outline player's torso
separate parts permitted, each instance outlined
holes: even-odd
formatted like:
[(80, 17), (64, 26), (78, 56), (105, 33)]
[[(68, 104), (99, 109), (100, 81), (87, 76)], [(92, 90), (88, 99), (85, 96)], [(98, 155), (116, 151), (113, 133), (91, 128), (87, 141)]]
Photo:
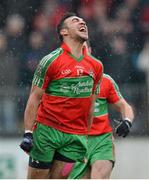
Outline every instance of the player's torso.
[(83, 56), (79, 58), (78, 59), (69, 54), (65, 52), (63, 52), (58, 58), (53, 61), (50, 68), (49, 69), (49, 74), (52, 77), (48, 86), (47, 85), (46, 93), (51, 94), (49, 95), (54, 95), (66, 97), (75, 98), (89, 97), (91, 95), (94, 82), (95, 75), (94, 68), (87, 59), (88, 58), (83, 57)]
[(87, 126), (89, 114), (90, 107), (92, 103), (91, 100), (91, 96), (95, 82), (95, 79), (97, 75), (96, 66), (98, 64), (88, 57), (82, 57), (79, 59), (77, 59), (68, 53), (63, 51), (60, 55), (51, 62), (47, 70), (46, 76), (51, 80), (47, 81), (45, 76), (45, 81), (44, 86), (46, 87), (38, 113), (38, 119), (42, 120), (46, 119), (45, 121), (51, 126), (60, 130), (70, 133), (74, 133), (83, 134), (87, 132)]

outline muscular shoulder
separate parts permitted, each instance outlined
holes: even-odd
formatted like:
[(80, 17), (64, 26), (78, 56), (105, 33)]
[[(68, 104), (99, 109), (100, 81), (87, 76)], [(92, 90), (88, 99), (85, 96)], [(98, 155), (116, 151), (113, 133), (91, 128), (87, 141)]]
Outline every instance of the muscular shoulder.
[(55, 51), (53, 51), (49, 54), (43, 57), (39, 63), (35, 71), (34, 75), (34, 79), (36, 79), (36, 77), (40, 77), (44, 78), (47, 71), (49, 67), (52, 63), (54, 61), (62, 54), (63, 50), (60, 48), (56, 49)]
[(57, 48), (57, 49), (53, 51), (49, 54), (43, 57), (40, 62), (39, 65), (39, 66), (46, 67), (49, 65), (55, 60), (62, 54), (63, 50), (62, 48)]
[(122, 96), (120, 92), (120, 90), (117, 84), (111, 76), (107, 74), (103, 74), (102, 82), (102, 86), (108, 90), (108, 93), (110, 97), (113, 97), (115, 93), (116, 96), (119, 96), (120, 99)]
[(114, 80), (110, 75), (103, 73), (102, 81), (101, 82), (101, 86), (104, 87), (105, 90), (109, 91), (113, 88), (119, 90), (119, 88), (115, 81)]
[(101, 90), (103, 95), (103, 91), (105, 95), (105, 93), (108, 94), (109, 92), (112, 88), (113, 87), (114, 89), (114, 83), (115, 85), (113, 78), (112, 80), (111, 76), (108, 75), (104, 73), (103, 74), (100, 86), (100, 92)]
[(103, 79), (109, 82), (110, 83), (115, 83), (114, 79), (109, 75), (104, 73), (103, 74)]

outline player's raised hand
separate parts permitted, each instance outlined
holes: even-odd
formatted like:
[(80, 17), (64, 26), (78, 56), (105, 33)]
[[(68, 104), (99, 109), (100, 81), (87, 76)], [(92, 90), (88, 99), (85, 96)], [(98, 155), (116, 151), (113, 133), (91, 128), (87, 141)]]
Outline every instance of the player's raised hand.
[(123, 120), (117, 125), (116, 130), (116, 134), (119, 136), (125, 137), (129, 134), (130, 130), (131, 126), (132, 128), (132, 123), (130, 121), (126, 120)]
[(22, 149), (26, 152), (29, 153), (31, 151), (33, 144), (33, 134), (30, 132), (28, 132), (24, 134), (23, 139), (23, 140), (20, 145), (21, 149)]

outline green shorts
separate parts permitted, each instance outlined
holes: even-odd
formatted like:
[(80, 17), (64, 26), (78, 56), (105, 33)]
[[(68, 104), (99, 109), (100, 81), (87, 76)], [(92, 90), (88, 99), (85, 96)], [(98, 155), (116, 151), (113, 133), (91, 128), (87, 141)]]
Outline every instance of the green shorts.
[(97, 160), (109, 160), (114, 162), (115, 161), (114, 148), (112, 137), (112, 133), (107, 133), (102, 135), (96, 136), (89, 136), (88, 139), (88, 150), (86, 156), (87, 162), (85, 163), (80, 162), (76, 162), (69, 176), (69, 179), (76, 179), (81, 178), (92, 164)]
[(83, 161), (87, 150), (87, 138), (85, 135), (81, 135), (71, 134), (65, 133), (50, 127), (44, 125), (40, 123), (38, 123), (36, 128), (33, 133), (33, 147), (30, 153), (30, 157), (35, 160), (45, 162), (51, 162), (56, 151), (67, 158), (68, 158), (74, 161)]

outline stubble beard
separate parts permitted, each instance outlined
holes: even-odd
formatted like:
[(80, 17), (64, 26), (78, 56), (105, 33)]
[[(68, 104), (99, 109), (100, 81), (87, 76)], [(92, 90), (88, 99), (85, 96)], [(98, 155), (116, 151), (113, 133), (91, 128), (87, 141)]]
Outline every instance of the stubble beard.
[(77, 41), (80, 41), (78, 42), (83, 43), (89, 39), (84, 37), (78, 36), (77, 35), (77, 39), (76, 37)]

